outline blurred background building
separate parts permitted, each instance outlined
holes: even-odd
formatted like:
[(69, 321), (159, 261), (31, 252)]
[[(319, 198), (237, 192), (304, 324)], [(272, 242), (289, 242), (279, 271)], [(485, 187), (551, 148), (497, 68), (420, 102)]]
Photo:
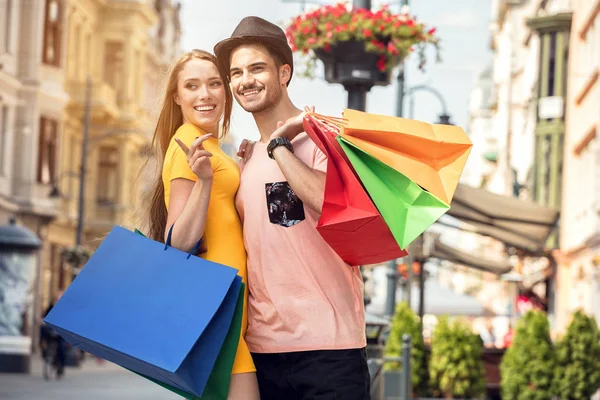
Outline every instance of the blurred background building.
[[(15, 215), (18, 221), (33, 230), (43, 241), (43, 250), (40, 255), (40, 271), (36, 294), (38, 312), (51, 302), (56, 291), (66, 288), (73, 278), (72, 267), (62, 258), (63, 250), (74, 247), (79, 217), (83, 219), (83, 244), (92, 251), (114, 224), (133, 226), (136, 222), (135, 212), (140, 203), (146, 183), (139, 171), (149, 156), (148, 146), (167, 68), (180, 53), (180, 4), (169, 0), (143, 1), (112, 0), (96, 1), (70, 0), (6, 0), (0, 5), (0, 74), (0, 219), (7, 221), (9, 215)], [(83, 131), (87, 125), (89, 136), (87, 152), (83, 216), (78, 202)], [(85, 118), (86, 104), (90, 105), (89, 120)]]
[[(498, 0), (493, 2), (492, 9), (490, 46), (493, 51), (492, 84), (490, 89), (487, 70), (482, 73), (472, 91), (469, 130), (475, 147), (463, 177), (463, 182), (498, 193), (517, 197), (562, 210), (557, 231), (550, 238), (546, 247), (551, 251), (542, 258), (520, 253), (511, 255), (521, 292), (534, 291), (547, 305), (555, 334), (563, 332), (576, 309), (583, 309), (586, 313), (600, 317), (600, 207), (600, 149), (597, 138), (598, 121), (600, 114), (600, 90), (597, 82), (600, 68), (600, 1), (534, 0)], [(525, 308), (514, 307), (519, 314), (529, 306), (525, 301)]]

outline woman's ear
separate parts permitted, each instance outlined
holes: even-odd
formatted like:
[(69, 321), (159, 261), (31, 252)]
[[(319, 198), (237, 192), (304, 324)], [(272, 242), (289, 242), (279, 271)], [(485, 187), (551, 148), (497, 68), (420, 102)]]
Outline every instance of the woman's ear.
[(180, 106), (181, 105), (180, 102), (179, 97), (177, 92), (176, 91), (173, 95), (173, 99), (176, 104)]

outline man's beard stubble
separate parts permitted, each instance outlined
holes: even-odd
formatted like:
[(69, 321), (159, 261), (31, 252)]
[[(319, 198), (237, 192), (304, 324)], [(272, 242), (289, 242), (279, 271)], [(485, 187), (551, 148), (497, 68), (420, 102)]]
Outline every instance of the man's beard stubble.
[[(275, 107), (279, 102), (281, 100), (282, 94), (281, 88), (277, 84), (267, 90), (267, 97), (261, 102), (257, 104), (254, 104), (248, 107), (244, 106), (240, 101), (240, 98), (243, 98), (243, 95), (237, 93), (236, 99), (238, 103), (245, 111), (253, 114), (262, 113), (266, 112)], [(259, 86), (255, 86), (247, 88), (245, 86), (244, 89), (245, 90), (259, 89)]]

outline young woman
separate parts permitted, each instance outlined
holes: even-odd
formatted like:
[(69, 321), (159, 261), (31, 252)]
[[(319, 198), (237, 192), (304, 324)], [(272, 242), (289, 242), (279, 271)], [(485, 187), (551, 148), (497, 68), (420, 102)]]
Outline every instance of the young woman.
[[(193, 50), (180, 58), (173, 66), (168, 78), (168, 84), (152, 143), (163, 158), (162, 177), (157, 180), (150, 196), (149, 225), (151, 239), (165, 242), (169, 228), (173, 227), (170, 245), (184, 251), (191, 251), (198, 240), (202, 239), (203, 245), (198, 254), (202, 258), (238, 269), (238, 273), (247, 285), (246, 254), (243, 243), (241, 223), (234, 204), (234, 197), (238, 188), (240, 175), (237, 164), (220, 149), (218, 142), (219, 131), (225, 136), (229, 127), (233, 99), (225, 78), (219, 74), (216, 58), (207, 51)], [(250, 353), (243, 338), (247, 323), (247, 313), (244, 307), (241, 336), (233, 368), (228, 400), (254, 400), (259, 398), (255, 369)]]

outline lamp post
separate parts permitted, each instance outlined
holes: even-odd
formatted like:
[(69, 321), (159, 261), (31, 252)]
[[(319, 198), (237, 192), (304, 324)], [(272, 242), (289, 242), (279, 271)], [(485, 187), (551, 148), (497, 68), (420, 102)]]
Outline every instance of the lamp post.
[[(85, 87), (85, 99), (83, 121), (83, 126), (79, 172), (67, 172), (66, 176), (76, 176), (79, 182), (79, 186), (77, 206), (77, 218), (76, 225), (75, 246), (68, 257), (73, 267), (73, 278), (79, 271), (80, 266), (85, 263), (88, 256), (87, 252), (82, 249), (85, 219), (85, 198), (87, 178), (87, 168), (88, 150), (90, 139), (89, 135), (90, 127), (92, 100), (92, 78), (88, 74)], [(62, 196), (57, 186), (53, 186), (48, 196), (54, 198)], [(103, 134), (102, 138), (107, 136)]]
[(65, 171), (60, 177), (55, 180), (55, 184), (51, 189), (48, 195), (51, 198), (58, 198), (63, 196), (58, 186), (60, 179), (68, 176), (77, 178), (79, 185), (77, 204), (77, 218), (76, 225), (75, 244), (74, 248), (69, 250), (68, 261), (73, 267), (73, 275), (76, 276), (79, 271), (80, 266), (85, 263), (90, 254), (82, 248), (84, 240), (85, 214), (86, 209), (85, 204), (85, 197), (87, 182), (87, 167), (90, 144), (107, 137), (127, 134), (138, 133), (138, 130), (126, 129), (114, 129), (90, 138), (92, 98), (92, 80), (89, 75), (86, 81), (84, 113), (83, 118), (83, 126), (80, 161), (79, 171)]
[[(78, 212), (76, 238), (76, 247), (81, 246), (83, 241), (83, 233), (85, 210), (85, 200), (87, 155), (89, 135), (89, 131), (91, 107), (91, 100), (92, 84), (91, 77), (89, 75), (86, 83), (86, 96), (84, 116), (83, 127), (83, 137), (82, 141), (79, 180)], [(78, 264), (75, 268), (79, 268)]]
[(91, 107), (92, 85), (92, 78), (88, 76), (85, 87), (85, 100), (83, 120), (83, 131), (81, 147), (80, 164), (79, 171), (66, 171), (57, 178), (48, 195), (51, 198), (58, 198), (62, 196), (58, 186), (60, 179), (66, 177), (77, 177), (79, 182), (79, 187), (77, 209), (77, 216), (75, 242), (75, 248), (79, 248), (83, 242), (83, 235), (85, 212), (85, 199), (88, 150)]
[[(403, 61), (400, 66), (397, 79), (398, 83), (397, 92), (397, 101), (396, 116), (401, 117), (403, 116), (403, 104), (405, 92), (404, 88), (406, 79), (405, 63)], [(409, 4), (409, 0), (401, 0), (401, 7), (408, 6)]]
[[(91, 112), (92, 78), (88, 75), (85, 88), (85, 100), (83, 120), (83, 130), (80, 160), (80, 165), (78, 173), (67, 171), (64, 176), (77, 176), (79, 183), (79, 187), (77, 209), (77, 217), (75, 241), (75, 248), (66, 251), (71, 253), (67, 258), (71, 261), (73, 268), (72, 275), (72, 279), (77, 275), (80, 265), (85, 262), (86, 252), (82, 249), (85, 214), (85, 200), (88, 148)], [(48, 197), (55, 198), (61, 197), (61, 193), (56, 184), (52, 187)]]
[(407, 89), (406, 91), (406, 95), (409, 96), (409, 118), (414, 120), (414, 93), (418, 91), (426, 91), (434, 95), (438, 100), (441, 106), (442, 112), (439, 116), (439, 120), (435, 123), (449, 125), (453, 125), (450, 121), (450, 116), (447, 108), (447, 104), (441, 93), (433, 87), (428, 85), (418, 85)]

